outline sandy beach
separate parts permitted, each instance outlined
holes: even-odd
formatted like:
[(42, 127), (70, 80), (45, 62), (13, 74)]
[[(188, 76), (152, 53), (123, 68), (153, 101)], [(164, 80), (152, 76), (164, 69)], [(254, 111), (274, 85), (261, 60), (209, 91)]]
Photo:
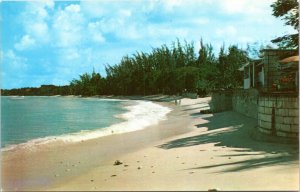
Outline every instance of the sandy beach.
[[(97, 191), (120, 190), (196, 190), (206, 191), (210, 189), (227, 190), (299, 190), (299, 170), (298, 145), (269, 143), (255, 140), (250, 137), (252, 131), (256, 124), (256, 120), (231, 111), (213, 114), (203, 114), (199, 112), (208, 108), (209, 98), (201, 98), (197, 99), (182, 99), (180, 105), (175, 105), (174, 101), (160, 103), (170, 107), (174, 110), (168, 114), (168, 119), (145, 129), (133, 132), (113, 135), (74, 144), (64, 144), (60, 143), (48, 145), (25, 151), (10, 151), (2, 153), (2, 190), (43, 190), (56, 191), (93, 190)], [(115, 165), (116, 160), (121, 162)]]

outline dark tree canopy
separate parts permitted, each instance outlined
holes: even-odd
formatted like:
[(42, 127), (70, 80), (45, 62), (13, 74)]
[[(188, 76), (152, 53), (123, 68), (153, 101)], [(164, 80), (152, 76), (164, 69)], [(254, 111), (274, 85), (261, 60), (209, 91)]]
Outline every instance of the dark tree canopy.
[(181, 42), (178, 40), (169, 47), (165, 45), (157, 48), (153, 48), (149, 53), (138, 52), (130, 56), (124, 56), (118, 64), (112, 66), (106, 65), (106, 78), (95, 72), (82, 74), (77, 79), (73, 79), (68, 86), (59, 87), (51, 85), (44, 85), (39, 88), (27, 88), (11, 90), (3, 90), (2, 95), (77, 95), (87, 96), (100, 95), (140, 95), (163, 94), (182, 94), (186, 92), (195, 92), (203, 96), (213, 90), (220, 89), (228, 89), (237, 88), (242, 86), (242, 73), (236, 69), (249, 60), (247, 53), (236, 46), (229, 46), (226, 51), (224, 46), (220, 49), (219, 59), (214, 53), (212, 45), (203, 43), (203, 40), (200, 41), (200, 50), (196, 51), (193, 43)]
[(287, 35), (282, 36), (272, 40), (272, 42), (277, 44), (282, 48), (299, 48), (299, 43), (298, 45), (299, 39), (299, 4), (297, 0), (278, 0), (271, 5), (271, 6), (273, 10), (273, 15), (276, 17), (280, 17), (283, 21), (284, 19), (286, 25), (292, 26), (296, 31), (297, 29), (298, 33)]

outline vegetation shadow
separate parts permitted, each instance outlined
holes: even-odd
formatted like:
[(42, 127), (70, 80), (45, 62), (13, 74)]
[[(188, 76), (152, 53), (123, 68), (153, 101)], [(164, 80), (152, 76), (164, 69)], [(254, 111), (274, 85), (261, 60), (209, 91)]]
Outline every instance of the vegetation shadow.
[[(164, 149), (169, 149), (193, 146), (204, 144), (212, 143), (216, 146), (228, 147), (233, 148), (233, 151), (240, 152), (235, 155), (238, 156), (243, 156), (248, 155), (252, 157), (249, 160), (232, 162), (223, 164), (214, 164), (207, 166), (191, 168), (194, 169), (200, 169), (218, 167), (222, 166), (223, 167), (228, 166), (227, 170), (222, 168), (222, 172), (232, 171), (236, 171), (260, 167), (263, 166), (268, 166), (276, 164), (281, 164), (292, 163), (298, 160), (298, 145), (294, 144), (289, 144), (271, 143), (253, 140), (251, 137), (251, 133), (256, 125), (257, 120), (242, 115), (232, 111), (227, 111), (229, 112), (218, 113), (200, 117), (205, 120), (202, 124), (198, 124), (195, 126), (199, 128), (203, 127), (207, 127), (207, 131), (203, 132), (198, 135), (174, 140), (163, 144), (157, 147)], [(256, 153), (262, 154), (260, 156)]]

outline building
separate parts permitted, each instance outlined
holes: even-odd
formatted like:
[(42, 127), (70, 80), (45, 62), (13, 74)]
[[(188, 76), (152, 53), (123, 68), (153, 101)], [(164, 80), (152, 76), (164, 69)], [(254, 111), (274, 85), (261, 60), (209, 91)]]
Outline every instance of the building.
[[(263, 92), (298, 92), (299, 82), (298, 84), (299, 76), (298, 70), (299, 66), (299, 61), (295, 61), (295, 55), (299, 55), (298, 54), (297, 50), (290, 50), (268, 49), (263, 49), (261, 52), (261, 59), (252, 60), (241, 67), (239, 70), (244, 72), (244, 86), (243, 84), (244, 89), (255, 88)], [(294, 60), (283, 60), (290, 57), (293, 56)]]

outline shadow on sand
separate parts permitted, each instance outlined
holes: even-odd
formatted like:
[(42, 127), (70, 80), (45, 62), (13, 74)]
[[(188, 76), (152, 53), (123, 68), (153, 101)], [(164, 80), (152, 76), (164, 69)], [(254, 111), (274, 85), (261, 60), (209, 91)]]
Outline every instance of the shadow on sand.
[[(213, 163), (212, 165), (190, 168), (193, 169), (205, 169), (217, 167), (222, 167), (222, 172), (226, 172), (237, 171), (256, 168), (264, 166), (269, 166), (277, 164), (289, 164), (294, 163), (298, 164), (298, 145), (271, 143), (253, 140), (250, 136), (253, 129), (256, 125), (256, 120), (242, 115), (232, 111), (226, 112), (207, 115), (206, 116), (199, 114), (200, 119), (205, 119), (204, 123), (195, 126), (199, 128), (207, 126), (208, 130), (196, 136), (188, 137), (174, 140), (158, 146), (160, 148), (169, 149), (193, 146), (210, 143), (214, 143), (217, 146), (234, 148), (230, 150), (238, 153), (233, 156), (249, 156), (249, 159), (242, 161), (229, 162), (220, 164)], [(198, 114), (191, 114), (192, 116), (196, 116)], [(223, 155), (217, 157), (227, 157)]]

